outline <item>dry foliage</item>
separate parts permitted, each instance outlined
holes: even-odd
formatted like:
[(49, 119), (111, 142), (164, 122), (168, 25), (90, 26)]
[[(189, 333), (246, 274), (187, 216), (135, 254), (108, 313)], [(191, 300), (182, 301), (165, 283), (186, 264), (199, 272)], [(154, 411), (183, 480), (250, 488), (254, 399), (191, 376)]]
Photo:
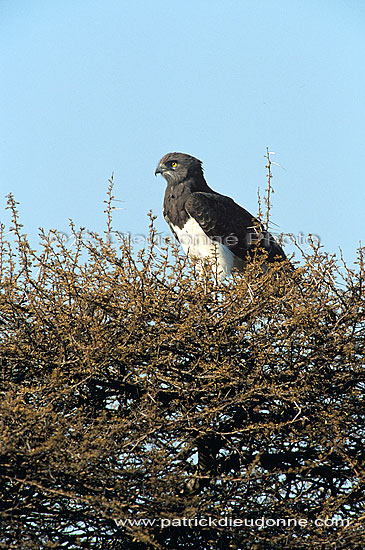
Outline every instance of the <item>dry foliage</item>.
[[(110, 246), (112, 195), (109, 189), (108, 225), (105, 237), (91, 234), (69, 246), (54, 232), (42, 236), (41, 253), (32, 251), (19, 223), (13, 197), (9, 197), (16, 246), (1, 240), (0, 432), (1, 510), (0, 548), (136, 549), (248, 549), (252, 550), (313, 549), (362, 549), (360, 506), (363, 469), (361, 382), (365, 343), (364, 272), (361, 249), (357, 269), (352, 271), (315, 247), (295, 271), (280, 263), (265, 275), (254, 260), (244, 273), (218, 285), (212, 275), (201, 278), (171, 244), (157, 251), (152, 222), (150, 248), (135, 254), (126, 238), (116, 247)], [(186, 526), (177, 524), (180, 518), (253, 519), (262, 518), (307, 520), (307, 526)], [(327, 526), (314, 525), (317, 518), (347, 519)], [(133, 525), (122, 520), (157, 520), (149, 525)]]

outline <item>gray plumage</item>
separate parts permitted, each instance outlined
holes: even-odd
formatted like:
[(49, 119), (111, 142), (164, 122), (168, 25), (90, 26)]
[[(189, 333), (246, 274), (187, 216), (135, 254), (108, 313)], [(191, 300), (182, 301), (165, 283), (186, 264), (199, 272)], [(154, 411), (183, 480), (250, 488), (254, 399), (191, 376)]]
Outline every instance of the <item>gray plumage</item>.
[(216, 192), (209, 187), (204, 177), (201, 160), (183, 153), (167, 153), (160, 161), (154, 175), (162, 174), (167, 183), (163, 208), (163, 214), (173, 233), (177, 237), (188, 256), (203, 260), (216, 258), (219, 272), (222, 277), (229, 275), (234, 267), (241, 270), (248, 259), (255, 254), (265, 252), (266, 256), (265, 263), (286, 259), (285, 253), (269, 232), (265, 230), (259, 220), (228, 197)]

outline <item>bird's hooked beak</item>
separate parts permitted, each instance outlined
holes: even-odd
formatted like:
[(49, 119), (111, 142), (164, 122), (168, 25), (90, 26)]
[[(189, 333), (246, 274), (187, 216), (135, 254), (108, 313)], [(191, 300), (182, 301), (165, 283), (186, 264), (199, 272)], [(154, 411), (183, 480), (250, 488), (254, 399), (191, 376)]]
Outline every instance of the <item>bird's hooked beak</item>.
[(160, 164), (156, 167), (155, 172), (155, 176), (157, 176), (159, 174), (163, 174), (164, 170), (165, 171), (167, 170)]

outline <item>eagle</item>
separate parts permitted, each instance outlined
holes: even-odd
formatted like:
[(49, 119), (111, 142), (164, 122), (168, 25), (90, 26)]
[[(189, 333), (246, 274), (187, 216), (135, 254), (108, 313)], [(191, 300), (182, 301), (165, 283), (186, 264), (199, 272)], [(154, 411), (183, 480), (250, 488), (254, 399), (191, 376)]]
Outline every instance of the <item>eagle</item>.
[(154, 175), (162, 174), (167, 183), (163, 207), (163, 216), (188, 257), (196, 259), (200, 265), (208, 262), (216, 265), (219, 278), (223, 279), (232, 273), (233, 267), (242, 272), (248, 260), (258, 253), (264, 254), (263, 269), (266, 271), (268, 263), (285, 260), (286, 256), (281, 247), (269, 232), (265, 230), (260, 221), (229, 197), (212, 190), (205, 180), (201, 161), (193, 156), (184, 153), (174, 152), (162, 156)]

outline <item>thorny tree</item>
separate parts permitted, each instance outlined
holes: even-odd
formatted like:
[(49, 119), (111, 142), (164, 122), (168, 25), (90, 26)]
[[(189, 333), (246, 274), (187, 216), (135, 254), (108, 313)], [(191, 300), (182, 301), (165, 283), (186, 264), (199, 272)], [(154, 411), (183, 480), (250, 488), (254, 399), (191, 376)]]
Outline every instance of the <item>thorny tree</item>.
[[(212, 276), (198, 277), (172, 245), (156, 251), (153, 223), (149, 248), (136, 255), (127, 239), (121, 239), (118, 247), (110, 246), (108, 239), (92, 233), (69, 248), (55, 232), (42, 236), (41, 253), (32, 251), (19, 223), (14, 200), (10, 198), (15, 246), (1, 240), (1, 294), (0, 463), (1, 503), (0, 548), (55, 549), (249, 549), (253, 550), (312, 549), (359, 549), (363, 547), (360, 507), (363, 471), (361, 400), (365, 334), (363, 250), (359, 250), (357, 267), (352, 271), (316, 246), (295, 270), (281, 263), (265, 274), (254, 259), (243, 274), (218, 284)], [(239, 526), (223, 525), (229, 520), (246, 520)], [(111, 207), (109, 203), (107, 232), (111, 232)], [(183, 525), (183, 519), (196, 522), (190, 526)], [(292, 520), (285, 527), (279, 520)]]

